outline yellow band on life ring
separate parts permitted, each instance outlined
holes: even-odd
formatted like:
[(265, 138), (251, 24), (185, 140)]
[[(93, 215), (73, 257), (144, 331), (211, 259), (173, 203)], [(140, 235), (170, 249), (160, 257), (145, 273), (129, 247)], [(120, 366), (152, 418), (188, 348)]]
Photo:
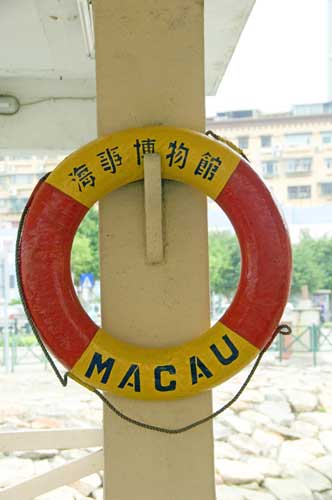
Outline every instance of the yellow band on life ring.
[(161, 157), (162, 178), (187, 183), (206, 193), (210, 197), (214, 199), (218, 196), (232, 174), (239, 162), (239, 158), (230, 148), (208, 138), (201, 134), (189, 130), (160, 126), (125, 130), (100, 139), (83, 147), (68, 157), (51, 173), (46, 182), (52, 185), (79, 202), (89, 208), (97, 201), (111, 191), (132, 182), (143, 179), (144, 175), (144, 155), (150, 153), (159, 153)]
[(172, 399), (192, 395), (201, 390), (209, 388), (211, 384), (211, 378), (217, 384), (231, 377), (233, 373), (238, 371), (246, 365), (258, 354), (259, 350), (254, 346), (221, 323), (217, 323), (208, 331), (208, 337), (204, 334), (196, 339), (179, 346), (161, 349), (153, 348), (145, 348), (123, 342), (107, 334), (103, 329), (99, 329), (86, 350), (71, 370), (71, 374), (77, 379), (88, 385), (116, 394), (137, 399), (165, 399), (165, 395)]

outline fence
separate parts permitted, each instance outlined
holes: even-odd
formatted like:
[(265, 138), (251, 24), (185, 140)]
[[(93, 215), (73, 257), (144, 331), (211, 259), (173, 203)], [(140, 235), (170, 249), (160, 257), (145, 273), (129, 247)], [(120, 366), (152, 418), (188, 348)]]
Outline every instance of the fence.
[[(277, 353), (280, 361), (291, 358), (294, 355), (306, 353), (312, 354), (313, 365), (316, 367), (319, 361), (318, 356), (318, 352), (332, 352), (332, 327), (324, 327), (324, 325), (298, 325), (293, 328), (293, 332), (291, 336), (287, 336), (279, 335), (269, 350)], [(4, 332), (0, 327), (0, 352), (2, 365), (9, 367), (13, 372), (18, 365), (36, 364), (37, 363), (43, 364), (47, 369), (47, 361), (31, 330), (30, 326), (27, 324), (19, 328), (16, 320), (10, 322), (9, 327), (9, 350), (4, 349)]]
[(332, 328), (327, 328), (322, 325), (296, 325), (293, 329), (292, 335), (288, 336), (279, 335), (271, 347), (271, 350), (278, 352), (280, 362), (284, 359), (289, 359), (294, 354), (312, 353), (313, 366), (317, 366), (319, 360), (318, 355), (319, 352), (332, 352)]
[(0, 344), (1, 364), (9, 370), (14, 371), (17, 365), (23, 365), (39, 363), (44, 364), (46, 370), (47, 365), (47, 361), (33, 333), (29, 324), (27, 323), (19, 327), (17, 319), (9, 322), (8, 331), (8, 349), (4, 348), (5, 344), (5, 334), (4, 329), (0, 326)]

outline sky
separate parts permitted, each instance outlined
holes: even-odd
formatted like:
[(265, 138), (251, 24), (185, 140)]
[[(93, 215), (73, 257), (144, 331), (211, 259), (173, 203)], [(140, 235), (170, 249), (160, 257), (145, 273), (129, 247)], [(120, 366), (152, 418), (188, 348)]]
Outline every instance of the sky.
[(206, 97), (206, 111), (208, 117), (219, 111), (254, 108), (266, 112), (288, 111), (293, 104), (320, 102), (328, 100), (327, 75), (327, 0), (257, 0), (224, 76), (223, 80), (215, 97)]

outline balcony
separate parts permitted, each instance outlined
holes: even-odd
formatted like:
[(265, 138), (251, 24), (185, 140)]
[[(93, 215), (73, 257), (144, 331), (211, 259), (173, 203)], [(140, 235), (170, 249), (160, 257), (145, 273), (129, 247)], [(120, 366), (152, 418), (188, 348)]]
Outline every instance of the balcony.
[(306, 177), (311, 175), (312, 173), (311, 167), (310, 169), (304, 169), (290, 170), (286, 169), (285, 171), (285, 175), (289, 177)]
[(301, 176), (301, 177), (306, 176), (310, 176), (312, 172), (312, 157), (304, 157), (302, 158), (290, 158), (285, 161), (285, 168), (284, 172), (286, 176), (298, 177)]

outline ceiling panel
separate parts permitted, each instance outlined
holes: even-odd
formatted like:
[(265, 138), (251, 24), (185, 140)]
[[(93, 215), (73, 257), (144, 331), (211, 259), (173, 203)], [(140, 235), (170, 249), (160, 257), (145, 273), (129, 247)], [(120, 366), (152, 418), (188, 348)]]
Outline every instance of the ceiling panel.
[[(0, 77), (32, 77), (64, 79), (68, 78), (95, 78), (95, 62), (87, 57), (80, 22), (76, 0), (2, 0), (0, 4)], [(226, 68), (236, 46), (239, 37), (254, 4), (254, 0), (205, 0), (205, 35), (206, 57), (206, 93), (211, 96), (216, 92)]]
[(94, 62), (86, 56), (83, 36), (78, 13), (77, 5), (75, 0), (2, 0), (0, 4), (0, 76), (6, 77), (13, 76), (19, 77), (62, 78), (94, 78)]
[[(15, 96), (21, 101), (21, 109), (15, 116), (0, 116), (0, 148), (15, 148), (19, 146), (26, 148), (75, 148), (96, 135), (95, 114), (95, 62), (87, 57), (77, 4), (77, 0), (0, 0), (0, 94), (10, 94)], [(206, 93), (211, 96), (216, 92), (255, 0), (205, 0)]]
[(33, 74), (43, 72), (47, 72), (51, 71), (50, 53), (43, 28), (39, 18), (38, 11), (33, 0), (2, 0), (0, 7), (0, 75), (18, 75)]

